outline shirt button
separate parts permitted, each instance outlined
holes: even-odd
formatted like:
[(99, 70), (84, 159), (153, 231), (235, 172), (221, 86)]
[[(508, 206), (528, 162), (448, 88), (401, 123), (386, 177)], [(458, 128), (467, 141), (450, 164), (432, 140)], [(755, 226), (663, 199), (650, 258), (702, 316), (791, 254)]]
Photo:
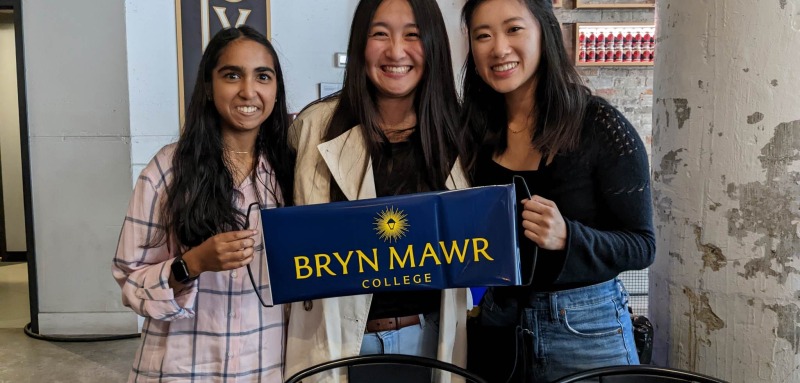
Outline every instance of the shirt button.
[(231, 272), (231, 278), (237, 278), (238, 276), (237, 270), (236, 272), (235, 270)]
[(229, 312), (228, 315), (228, 317), (233, 318), (236, 316), (235, 312)]

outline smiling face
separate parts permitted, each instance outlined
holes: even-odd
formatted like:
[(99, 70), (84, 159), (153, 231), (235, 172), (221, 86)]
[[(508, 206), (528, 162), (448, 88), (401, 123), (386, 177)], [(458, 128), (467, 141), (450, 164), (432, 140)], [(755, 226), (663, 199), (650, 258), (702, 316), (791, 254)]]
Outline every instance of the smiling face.
[(225, 131), (233, 132), (258, 131), (259, 127), (271, 114), (275, 104), (277, 88), (273, 58), (265, 46), (248, 39), (241, 38), (231, 42), (222, 52), (212, 74), (212, 81), (213, 99), (215, 106), (221, 117), (221, 128)]
[(536, 84), (536, 73), (541, 57), (541, 29), (539, 24), (522, 1), (516, 0), (487, 0), (479, 5), (474, 11), (470, 25), (470, 44), (477, 72), (482, 79), (497, 92), (506, 95), (518, 92), (524, 92), (532, 94)]
[(424, 50), (419, 31), (412, 8), (407, 0), (384, 0), (376, 11), (369, 30), (365, 52), (366, 72), (370, 81), (377, 89), (378, 97), (393, 98), (413, 97), (415, 91), (424, 73)]

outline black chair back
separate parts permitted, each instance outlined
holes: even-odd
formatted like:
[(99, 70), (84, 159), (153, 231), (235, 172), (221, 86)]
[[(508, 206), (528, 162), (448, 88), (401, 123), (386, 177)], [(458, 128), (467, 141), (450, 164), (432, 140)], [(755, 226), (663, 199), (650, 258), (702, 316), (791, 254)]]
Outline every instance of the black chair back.
[(368, 355), (345, 358), (322, 363), (303, 370), (290, 377), (285, 383), (299, 383), (304, 379), (323, 372), (340, 368), (347, 368), (348, 383), (431, 383), (437, 371), (444, 371), (464, 378), (467, 382), (480, 383), (488, 383), (483, 379), (458, 366), (434, 359), (408, 355), (384, 354), (382, 355)]
[(558, 379), (553, 383), (575, 383), (590, 379), (595, 382), (604, 383), (687, 383), (691, 382), (700, 383), (728, 383), (722, 380), (705, 375), (688, 371), (647, 365), (634, 365), (630, 366), (616, 366), (599, 368), (577, 373)]

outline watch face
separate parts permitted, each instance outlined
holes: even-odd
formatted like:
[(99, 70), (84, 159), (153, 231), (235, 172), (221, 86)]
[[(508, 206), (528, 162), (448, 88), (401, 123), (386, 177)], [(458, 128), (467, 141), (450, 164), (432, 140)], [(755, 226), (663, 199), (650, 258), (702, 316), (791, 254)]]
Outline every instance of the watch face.
[(179, 256), (173, 263), (171, 267), (172, 274), (176, 281), (183, 283), (190, 282), (192, 279), (189, 274), (188, 269), (183, 259)]

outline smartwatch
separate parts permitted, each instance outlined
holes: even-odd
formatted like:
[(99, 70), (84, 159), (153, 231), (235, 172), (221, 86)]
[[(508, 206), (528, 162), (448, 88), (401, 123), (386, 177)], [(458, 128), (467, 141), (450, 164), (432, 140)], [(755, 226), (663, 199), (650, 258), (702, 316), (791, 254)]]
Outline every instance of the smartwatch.
[(188, 284), (195, 280), (198, 276), (192, 277), (186, 264), (181, 255), (179, 255), (171, 265), (171, 272), (176, 281), (183, 284)]

